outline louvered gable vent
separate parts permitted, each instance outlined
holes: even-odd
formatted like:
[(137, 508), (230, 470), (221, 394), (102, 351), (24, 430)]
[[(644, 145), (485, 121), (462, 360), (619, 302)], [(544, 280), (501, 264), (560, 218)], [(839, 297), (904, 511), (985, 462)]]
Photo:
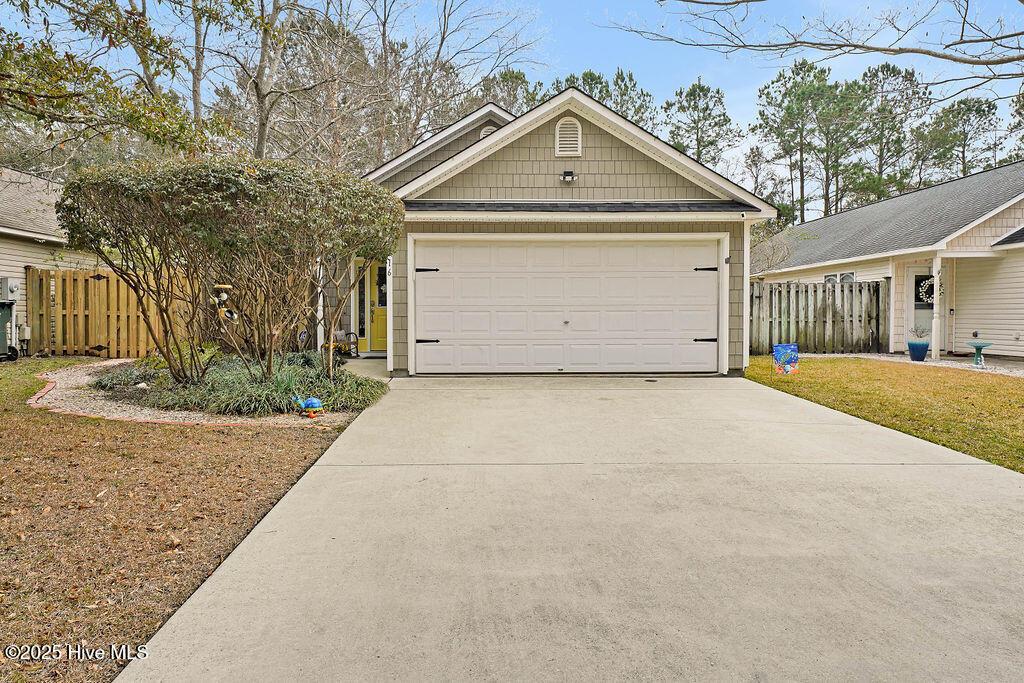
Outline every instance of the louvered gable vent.
[(483, 128), (480, 133), (480, 139), (484, 138), (497, 130), (497, 126), (488, 125)]
[(555, 132), (555, 156), (564, 157), (577, 157), (582, 155), (582, 132), (580, 123), (576, 118), (570, 117), (564, 117), (557, 122)]

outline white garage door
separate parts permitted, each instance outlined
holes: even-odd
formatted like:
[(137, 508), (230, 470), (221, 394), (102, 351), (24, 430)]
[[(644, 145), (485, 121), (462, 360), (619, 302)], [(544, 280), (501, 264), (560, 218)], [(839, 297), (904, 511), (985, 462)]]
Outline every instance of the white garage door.
[(619, 372), (702, 372), (718, 370), (718, 247), (716, 242), (662, 241), (415, 241), (414, 333), (416, 373)]

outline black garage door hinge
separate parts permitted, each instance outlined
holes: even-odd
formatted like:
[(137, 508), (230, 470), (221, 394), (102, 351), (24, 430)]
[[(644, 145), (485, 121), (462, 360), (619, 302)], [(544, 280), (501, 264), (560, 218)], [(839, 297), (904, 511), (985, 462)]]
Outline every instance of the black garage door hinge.
[(440, 339), (415, 339), (416, 343), (440, 343)]
[(415, 272), (439, 272), (440, 268), (423, 268), (417, 267), (416, 269), (415, 267)]
[(696, 342), (716, 342), (717, 344), (718, 338), (716, 337), (712, 338), (694, 338), (693, 341)]
[(704, 271), (715, 272), (719, 271), (717, 266), (714, 267), (696, 267), (695, 266), (694, 271)]

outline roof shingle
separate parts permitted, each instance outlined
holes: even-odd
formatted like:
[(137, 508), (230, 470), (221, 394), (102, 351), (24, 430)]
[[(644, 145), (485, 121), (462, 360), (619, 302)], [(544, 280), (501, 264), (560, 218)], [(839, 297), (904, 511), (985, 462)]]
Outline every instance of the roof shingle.
[(55, 208), (61, 185), (35, 176), (0, 167), (0, 227), (39, 235), (40, 237), (65, 239), (57, 223)]
[(1013, 244), (1024, 244), (1024, 227), (1023, 227), (1007, 235), (995, 242), (992, 246), (1005, 246)]
[(785, 240), (786, 257), (784, 262), (772, 264), (771, 270), (776, 270), (931, 246), (1024, 193), (1024, 162), (1016, 162), (892, 198), (798, 225), (777, 238)]

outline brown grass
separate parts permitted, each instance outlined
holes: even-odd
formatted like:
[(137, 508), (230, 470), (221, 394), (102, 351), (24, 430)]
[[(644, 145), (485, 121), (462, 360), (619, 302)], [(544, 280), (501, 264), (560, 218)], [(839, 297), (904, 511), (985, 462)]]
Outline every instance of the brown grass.
[(900, 363), (853, 358), (801, 358), (798, 376), (774, 375), (771, 357), (753, 357), (746, 377), (765, 385), (968, 454), (1019, 472), (1024, 472), (1024, 378), (976, 372), (920, 363)]
[[(24, 401), (44, 384), (33, 375), (73, 363), (75, 359), (29, 360), (0, 366), (0, 645), (85, 642), (93, 646), (143, 643), (200, 584), (335, 438), (336, 432), (300, 428), (196, 427), (117, 422), (61, 415), (27, 407)], [(0, 657), (0, 679), (98, 681), (111, 679), (125, 663), (14, 662)]]

